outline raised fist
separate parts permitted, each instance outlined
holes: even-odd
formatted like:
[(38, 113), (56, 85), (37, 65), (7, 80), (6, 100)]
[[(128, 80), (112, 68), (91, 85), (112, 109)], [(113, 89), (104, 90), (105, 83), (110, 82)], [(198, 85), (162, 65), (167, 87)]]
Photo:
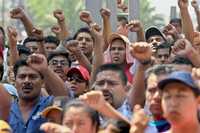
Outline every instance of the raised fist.
[(56, 18), (58, 22), (61, 22), (65, 20), (65, 18), (63, 10), (59, 9), (58, 9), (54, 11), (53, 14), (55, 18)]
[(25, 14), (23, 9), (18, 7), (19, 8), (14, 8), (14, 9), (10, 11), (10, 17), (13, 19), (21, 19), (26, 16), (25, 15)]
[(150, 44), (149, 44), (145, 42), (137, 42), (133, 44), (131, 44), (130, 48), (131, 46), (131, 55), (135, 58), (140, 62), (143, 62), (151, 60), (152, 52), (152, 50)]
[(138, 20), (131, 20), (128, 25), (129, 30), (132, 32), (137, 32), (142, 29), (142, 25), (140, 21)]
[(110, 18), (111, 14), (111, 11), (109, 9), (105, 8), (101, 8), (100, 13), (103, 19), (104, 18), (105, 19), (106, 18)]
[(92, 23), (92, 17), (90, 12), (88, 11), (81, 11), (79, 14), (80, 20), (81, 20), (89, 25), (90, 24)]

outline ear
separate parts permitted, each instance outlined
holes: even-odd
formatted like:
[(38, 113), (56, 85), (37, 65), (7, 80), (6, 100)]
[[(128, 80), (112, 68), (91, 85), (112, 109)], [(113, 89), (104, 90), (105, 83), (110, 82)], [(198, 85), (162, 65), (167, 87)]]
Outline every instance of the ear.
[(129, 83), (127, 83), (127, 85), (123, 88), (125, 88), (125, 92), (129, 92), (130, 88), (131, 90), (133, 86)]
[(197, 96), (197, 102), (200, 106), (200, 96)]

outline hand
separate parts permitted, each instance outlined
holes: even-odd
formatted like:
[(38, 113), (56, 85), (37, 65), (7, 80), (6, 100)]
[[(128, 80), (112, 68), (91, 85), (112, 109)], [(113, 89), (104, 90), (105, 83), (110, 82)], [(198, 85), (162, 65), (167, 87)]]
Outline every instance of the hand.
[(124, 12), (127, 12), (128, 6), (123, 3), (116, 6)]
[(13, 19), (23, 19), (25, 16), (24, 10), (23, 9), (18, 7), (19, 8), (16, 8), (10, 11), (10, 17)]
[(71, 40), (66, 43), (62, 45), (65, 47), (68, 51), (69, 49), (69, 52), (73, 53), (71, 54), (77, 53), (81, 54), (78, 52), (82, 52), (81, 51), (78, 45), (79, 45), (79, 42), (76, 40)]
[(149, 119), (146, 114), (145, 115), (144, 109), (141, 108), (140, 105), (135, 105), (134, 110), (134, 115), (132, 120), (131, 123), (130, 133), (137, 133), (144, 132), (144, 131), (147, 126)]
[(29, 56), (27, 60), (27, 62), (30, 67), (43, 74), (48, 68), (48, 65), (47, 60), (45, 56), (41, 54), (33, 54)]
[(191, 3), (192, 7), (196, 10), (200, 9), (199, 8), (199, 6), (196, 0), (192, 0)]
[(178, 33), (176, 29), (173, 25), (169, 24), (168, 25), (164, 27), (163, 32), (166, 36), (172, 36), (173, 39), (176, 40), (178, 39)]
[(176, 41), (172, 49), (172, 53), (176, 55), (182, 56), (186, 56), (191, 53), (194, 49), (192, 45), (188, 40), (184, 39), (179, 39), (181, 40)]
[(89, 26), (92, 22), (92, 17), (90, 12), (88, 11), (81, 11), (79, 14), (80, 20), (88, 24)]
[(179, 8), (182, 8), (180, 9), (184, 8), (188, 8), (188, 4), (189, 6), (188, 1), (189, 0), (178, 0), (178, 4)]
[(54, 123), (48, 122), (43, 124), (42, 124), (40, 128), (42, 130), (46, 132), (44, 133), (72, 133), (72, 131), (68, 128), (65, 126), (59, 125)]
[(61, 29), (60, 26), (56, 25), (52, 27), (51, 30), (53, 33), (57, 35), (61, 33)]
[(65, 18), (63, 10), (58, 9), (54, 11), (53, 14), (55, 18), (56, 18), (58, 22), (62, 22), (66, 19)]
[(7, 33), (9, 41), (10, 46), (12, 47), (16, 47), (17, 43), (17, 33), (16, 29), (10, 26), (8, 27), (7, 28)]
[(132, 56), (138, 60), (140, 62), (148, 61), (151, 60), (152, 52), (152, 50), (150, 44), (149, 44), (145, 42), (137, 42), (135, 43), (130, 46), (131, 48), (131, 52)]
[(198, 88), (200, 88), (200, 68), (193, 68), (192, 71), (192, 77), (194, 81)]
[(101, 28), (97, 23), (94, 23), (90, 25), (90, 29), (92, 36), (96, 39), (94, 40), (98, 40), (103, 39), (103, 37), (101, 33), (100, 34)]
[(109, 19), (111, 15), (111, 11), (109, 9), (105, 8), (101, 8), (100, 13), (103, 19)]
[(44, 39), (43, 35), (43, 31), (39, 29), (33, 28), (32, 34), (34, 37), (38, 39), (38, 41), (42, 41)]
[(142, 29), (142, 25), (140, 21), (138, 20), (131, 20), (128, 25), (127, 25), (129, 30), (132, 32), (137, 32), (141, 30)]
[(80, 96), (79, 95), (79, 99), (86, 103), (88, 106), (98, 111), (103, 109), (105, 106), (105, 104), (108, 102), (106, 102), (102, 92), (100, 91), (91, 91), (89, 92), (84, 94)]

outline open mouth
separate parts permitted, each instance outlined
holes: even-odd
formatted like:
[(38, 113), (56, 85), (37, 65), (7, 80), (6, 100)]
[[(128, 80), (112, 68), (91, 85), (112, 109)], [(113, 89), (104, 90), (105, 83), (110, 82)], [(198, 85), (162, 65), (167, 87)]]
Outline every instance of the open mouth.
[(24, 93), (30, 93), (33, 89), (34, 88), (30, 85), (25, 85), (22, 89)]

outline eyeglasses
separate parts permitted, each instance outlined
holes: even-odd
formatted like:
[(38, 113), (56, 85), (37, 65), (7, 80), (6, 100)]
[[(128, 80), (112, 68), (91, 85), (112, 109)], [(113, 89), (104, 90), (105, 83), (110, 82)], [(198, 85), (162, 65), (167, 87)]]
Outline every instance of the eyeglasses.
[(66, 79), (71, 82), (75, 80), (77, 82), (81, 83), (85, 82), (85, 80), (79, 76), (71, 76)]
[(53, 60), (48, 63), (51, 65), (56, 66), (60, 64), (62, 66), (68, 66), (69, 65), (67, 61), (61, 60), (62, 61), (57, 60)]

